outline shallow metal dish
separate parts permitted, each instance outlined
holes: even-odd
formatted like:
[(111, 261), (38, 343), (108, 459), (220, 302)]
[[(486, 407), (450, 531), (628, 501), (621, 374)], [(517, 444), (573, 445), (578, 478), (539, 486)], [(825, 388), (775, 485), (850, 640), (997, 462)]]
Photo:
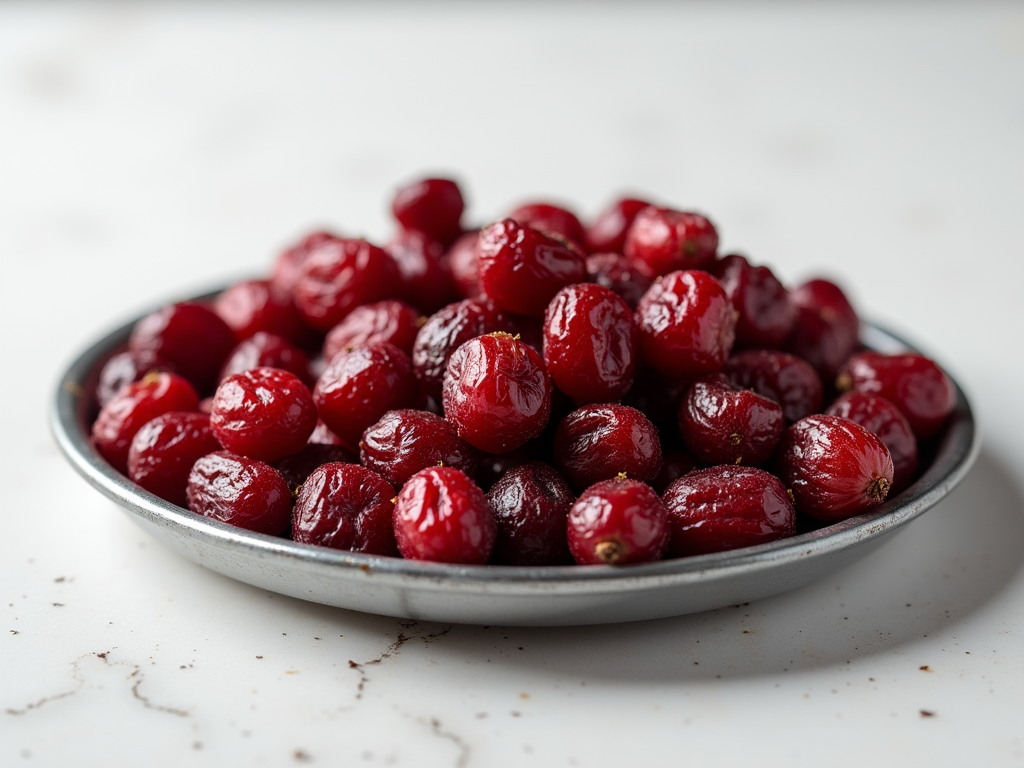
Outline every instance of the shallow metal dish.
[[(195, 515), (146, 492), (110, 467), (88, 442), (97, 372), (104, 361), (126, 343), (134, 320), (91, 345), (68, 368), (57, 387), (51, 415), (53, 435), (70, 463), (91, 485), (124, 508), (139, 525), (179, 553), (202, 566), (247, 583), (292, 597), (359, 611), (438, 622), (507, 625), (575, 625), (644, 620), (692, 613), (751, 601), (805, 585), (870, 553), (897, 529), (938, 503), (967, 473), (979, 449), (971, 407), (957, 385), (957, 409), (938, 441), (931, 464), (913, 486), (869, 513), (797, 537), (735, 551), (626, 567), (541, 567), (455, 566), (357, 554), (298, 544), (288, 540), (252, 533)], [(905, 342), (876, 326), (864, 325), (861, 340), (870, 347), (887, 353), (911, 349)]]

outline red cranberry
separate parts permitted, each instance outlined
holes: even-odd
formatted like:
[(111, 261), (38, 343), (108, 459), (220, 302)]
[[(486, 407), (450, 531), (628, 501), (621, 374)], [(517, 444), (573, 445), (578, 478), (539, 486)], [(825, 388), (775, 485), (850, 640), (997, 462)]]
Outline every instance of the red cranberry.
[(186, 494), (189, 509), (194, 513), (255, 532), (276, 536), (288, 530), (292, 507), (292, 498), (285, 479), (276, 469), (261, 461), (219, 450), (202, 457), (195, 462), (189, 475)]
[(481, 287), (500, 309), (517, 314), (542, 317), (549, 302), (559, 290), (567, 285), (584, 281), (586, 277), (585, 257), (578, 249), (528, 226), (521, 225), (512, 219), (506, 219), (489, 226), (481, 231), (478, 246), (478, 263)]
[(613, 404), (585, 406), (571, 413), (560, 422), (554, 437), (554, 456), (556, 464), (573, 488), (580, 491), (595, 483), (622, 475), (644, 481), (654, 478), (659, 470), (661, 462), (661, 447), (657, 429), (641, 412), (627, 406)]
[(485, 564), (489, 558), (496, 536), (496, 523), (483, 492), (461, 471), (452, 467), (432, 467), (419, 471), (404, 485), (396, 500), (393, 516), (395, 534), (399, 550), (404, 557), (410, 559), (462, 564)]
[(678, 419), (681, 435), (694, 457), (708, 464), (745, 464), (751, 466), (761, 466), (770, 458), (777, 444), (784, 427), (782, 409), (776, 402), (751, 390), (732, 386), (723, 374), (714, 374), (697, 380), (691, 387), (680, 405)]
[(586, 257), (586, 267), (589, 278), (594, 282), (613, 291), (625, 300), (631, 308), (635, 309), (643, 295), (651, 286), (653, 279), (635, 269), (621, 253), (599, 252)]
[(340, 463), (353, 464), (358, 463), (358, 456), (348, 448), (339, 444), (327, 444), (310, 442), (297, 452), (275, 462), (273, 466), (283, 475), (293, 496), (313, 471), (323, 465), (331, 463)]
[(653, 277), (681, 270), (704, 269), (713, 262), (718, 245), (718, 236), (714, 227), (708, 219), (701, 215), (651, 205), (641, 210), (636, 216), (626, 235), (623, 250), (624, 254), (638, 270)]
[(323, 347), (324, 357), (329, 361), (339, 352), (352, 347), (381, 342), (391, 343), (407, 354), (411, 353), (415, 339), (421, 325), (421, 317), (418, 311), (404, 302), (393, 300), (386, 300), (357, 307), (326, 335)]
[(200, 399), (191, 384), (179, 375), (162, 372), (154, 372), (146, 375), (139, 381), (128, 384), (102, 407), (92, 427), (92, 439), (96, 448), (112, 466), (123, 474), (127, 471), (128, 456), (132, 440), (138, 431), (150, 420), (170, 411), (197, 411)]
[(411, 183), (400, 188), (396, 193), (392, 203), (392, 211), (395, 218), (404, 229), (420, 232), (446, 245), (455, 240), (462, 232), (460, 223), (465, 205), (460, 189), (454, 180), (440, 178), (428, 178)]
[(387, 343), (375, 343), (344, 350), (334, 357), (314, 388), (313, 395), (320, 417), (330, 430), (352, 446), (358, 443), (365, 429), (374, 423), (387, 411), (408, 407), (413, 403), (417, 392), (416, 381), (409, 358), (399, 348)]
[(548, 203), (532, 203), (521, 205), (508, 214), (508, 218), (513, 219), (520, 224), (525, 225), (549, 234), (557, 235), (583, 250), (585, 246), (585, 235), (583, 227), (578, 217), (566, 208)]
[(725, 551), (766, 543), (794, 535), (796, 531), (796, 516), (793, 504), (781, 482), (771, 473), (752, 467), (716, 466), (688, 473), (670, 485), (662, 497), (667, 510), (670, 533), (669, 555), (677, 557)]
[(292, 512), (292, 537), (296, 542), (375, 555), (393, 556), (398, 554), (392, 520), (395, 491), (382, 477), (359, 465), (344, 463), (328, 463), (314, 470), (299, 488)]
[(779, 478), (792, 491), (797, 511), (827, 522), (843, 520), (868, 510), (884, 501), (893, 483), (893, 465), (889, 452), (878, 437), (854, 422), (836, 416), (811, 415), (795, 423), (784, 434), (779, 447)]
[(322, 242), (310, 251), (301, 268), (293, 292), (295, 304), (308, 323), (318, 330), (326, 332), (343, 320), (357, 306), (393, 297), (400, 292), (401, 279), (393, 261), (385, 251), (363, 240), (353, 239), (333, 239)]
[(571, 508), (568, 517), (568, 544), (573, 558), (580, 564), (594, 564), (621, 565), (659, 560), (666, 551), (669, 533), (666, 508), (651, 487), (637, 480), (618, 478), (594, 484), (580, 496)]
[(239, 343), (229, 355), (223, 366), (219, 377), (221, 381), (233, 375), (257, 368), (275, 368), (285, 370), (295, 375), (308, 387), (313, 384), (308, 355), (282, 336), (260, 331)]
[(859, 337), (859, 319), (851, 304), (838, 286), (828, 280), (816, 279), (802, 284), (790, 294), (791, 301), (798, 307), (797, 320), (785, 346), (788, 351), (804, 359), (812, 365), (826, 383), (832, 383), (841, 365), (853, 352), (857, 346)]
[(308, 345), (311, 340), (311, 331), (292, 302), (290, 292), (286, 293), (274, 288), (269, 280), (248, 280), (233, 285), (221, 292), (214, 301), (213, 309), (234, 332), (237, 341), (241, 341), (261, 332), (282, 336), (296, 345)]
[(399, 271), (404, 288), (402, 292), (409, 302), (426, 314), (432, 314), (455, 299), (455, 291), (451, 274), (447, 265), (442, 259), (445, 249), (443, 244), (417, 231), (402, 231), (383, 249), (392, 257)]
[(148, 370), (166, 364), (191, 382), (198, 392), (205, 393), (213, 388), (223, 362), (235, 345), (235, 334), (218, 315), (206, 306), (192, 303), (182, 303), (163, 308), (143, 318), (135, 325), (129, 340), (129, 348), (141, 369)]
[(134, 436), (128, 453), (127, 472), (129, 478), (146, 490), (171, 503), (182, 507), (186, 507), (186, 488), (191, 467), (200, 458), (221, 448), (213, 433), (208, 415), (196, 412), (173, 411), (160, 415), (146, 423)]
[(681, 378), (690, 378), (718, 371), (728, 358), (734, 339), (735, 317), (732, 305), (720, 284), (707, 272), (692, 270), (671, 273), (656, 281), (640, 301), (635, 314), (635, 320), (638, 332), (638, 348), (641, 359), (667, 376)]
[(918, 445), (909, 422), (892, 402), (879, 395), (866, 392), (847, 392), (839, 397), (825, 412), (829, 415), (839, 416), (853, 421), (878, 436), (889, 451), (893, 461), (894, 472), (893, 489), (898, 491), (910, 484), (918, 465)]
[(497, 536), (491, 559), (494, 563), (526, 566), (557, 565), (571, 562), (567, 542), (567, 514), (576, 498), (564, 479), (550, 466), (537, 460), (511, 469), (493, 486), (487, 496), (488, 503), (497, 523)]
[(300, 273), (301, 268), (310, 252), (323, 243), (341, 239), (338, 235), (325, 231), (316, 231), (304, 237), (298, 242), (281, 253), (275, 262), (270, 282), (273, 289), (276, 293), (291, 296)]
[(551, 383), (542, 360), (535, 351), (509, 334), (500, 332), (472, 339), (458, 348), (450, 359), (443, 383), (443, 406), (445, 418), (454, 425), (460, 437), (480, 450), (491, 453), (501, 453), (515, 449), (541, 433), (548, 421), (551, 409)]
[(578, 284), (564, 288), (555, 295), (546, 312), (543, 329), (543, 352), (545, 364), (556, 386), (579, 403), (616, 401), (628, 391), (632, 383), (635, 365), (633, 314), (626, 302), (609, 289), (593, 284)]
[(429, 412), (409, 409), (388, 411), (377, 422), (366, 429), (360, 442), (360, 460), (362, 465), (376, 472), (398, 489), (416, 472), (431, 466), (451, 466), (461, 470), (472, 478), (477, 472), (477, 452), (457, 435), (454, 427), (442, 418)]
[(750, 389), (777, 402), (781, 406), (785, 419), (791, 423), (811, 414), (820, 412), (823, 401), (822, 381), (811, 365), (802, 359), (784, 352), (773, 350), (749, 350), (734, 354), (726, 363), (721, 372), (736, 386)]
[(483, 290), (479, 279), (477, 246), (479, 238), (479, 231), (474, 231), (461, 236), (451, 247), (445, 257), (449, 268), (456, 291), (462, 298), (477, 298), (483, 295)]
[(710, 270), (722, 285), (737, 312), (735, 347), (740, 348), (780, 348), (790, 334), (797, 317), (797, 306), (790, 301), (789, 293), (768, 267), (751, 265), (743, 256), (729, 255), (711, 265)]
[(626, 234), (639, 212), (649, 206), (648, 202), (638, 199), (624, 198), (616, 201), (598, 215), (592, 224), (586, 229), (585, 240), (588, 251), (595, 254), (609, 252), (619, 254), (623, 253)]
[(941, 428), (956, 407), (956, 391), (950, 379), (935, 362), (919, 354), (886, 355), (875, 352), (863, 352), (850, 357), (843, 366), (837, 379), (837, 388), (843, 391), (870, 392), (878, 394), (891, 401), (903, 413), (917, 437), (922, 440), (932, 436)]

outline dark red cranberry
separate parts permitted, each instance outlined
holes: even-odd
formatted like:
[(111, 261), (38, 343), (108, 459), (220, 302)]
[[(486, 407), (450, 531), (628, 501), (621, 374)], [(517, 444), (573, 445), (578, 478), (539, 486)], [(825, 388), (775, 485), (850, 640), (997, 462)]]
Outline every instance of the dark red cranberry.
[(532, 203), (522, 205), (509, 213), (508, 217), (520, 223), (549, 234), (557, 235), (583, 250), (585, 249), (585, 235), (583, 227), (577, 216), (566, 208), (548, 203)]
[(781, 347), (790, 334), (797, 317), (797, 307), (790, 300), (788, 291), (775, 276), (768, 267), (751, 265), (743, 256), (729, 255), (713, 263), (709, 270), (721, 283), (738, 314), (736, 325), (735, 348), (759, 348), (768, 349)]
[(490, 561), (499, 564), (528, 566), (557, 565), (571, 562), (567, 542), (567, 516), (575, 497), (565, 480), (550, 466), (537, 460), (511, 469), (493, 486), (487, 495), (488, 503), (497, 523), (497, 537)]
[(553, 444), (555, 464), (578, 493), (597, 482), (623, 475), (636, 480), (649, 481), (657, 475), (661, 462), (661, 445), (657, 430), (641, 412), (627, 406), (612, 404), (584, 406), (572, 412), (561, 421), (555, 433)]
[(219, 386), (215, 394), (211, 416), (211, 426), (219, 442), (230, 452), (267, 462), (272, 462), (299, 451), (305, 445), (317, 422), (317, 411), (308, 388), (297, 376), (285, 370), (273, 368), (257, 368), (227, 377)]
[(364, 430), (389, 411), (411, 406), (417, 395), (416, 381), (408, 356), (396, 347), (387, 343), (375, 343), (344, 350), (335, 356), (314, 389), (313, 395), (320, 417), (329, 429), (350, 445), (358, 444)]
[(666, 509), (657, 494), (645, 483), (633, 479), (617, 478), (598, 483), (587, 489), (571, 507), (568, 517), (568, 542), (571, 554), (578, 564), (622, 565), (660, 560), (666, 551), (669, 534)]
[(878, 436), (888, 450), (893, 461), (894, 473), (893, 490), (898, 492), (910, 484), (918, 465), (918, 445), (910, 424), (897, 407), (890, 401), (879, 395), (867, 392), (847, 392), (839, 397), (825, 412), (829, 415), (838, 416), (853, 421)]
[(640, 358), (667, 376), (679, 378), (691, 378), (718, 371), (728, 358), (734, 339), (735, 318), (733, 306), (721, 286), (714, 277), (705, 271), (692, 270), (669, 273), (655, 282), (641, 300), (635, 313)]
[(449, 179), (437, 178), (427, 178), (408, 184), (398, 189), (392, 202), (392, 214), (404, 229), (418, 231), (446, 245), (454, 241), (462, 232), (460, 223), (465, 205), (463, 197), (457, 183)]
[(483, 564), (487, 562), (494, 544), (497, 526), (484, 494), (463, 472), (452, 467), (432, 467), (419, 471), (404, 485), (395, 502), (393, 521), (399, 551), (405, 558), (457, 564)]
[(333, 239), (322, 242), (310, 251), (301, 268), (293, 292), (294, 301), (306, 321), (316, 329), (326, 332), (339, 323), (356, 307), (396, 296), (401, 293), (401, 279), (394, 262), (386, 252), (364, 240), (356, 239)]
[(811, 414), (820, 412), (823, 401), (822, 381), (811, 365), (802, 359), (788, 353), (775, 350), (749, 350), (734, 354), (726, 363), (721, 372), (736, 386), (750, 389), (777, 402), (781, 406), (785, 419), (791, 423)]
[(475, 477), (477, 466), (477, 451), (457, 435), (454, 427), (441, 417), (425, 411), (403, 409), (386, 412), (377, 422), (366, 429), (360, 442), (360, 460), (362, 465), (376, 472), (398, 489), (416, 472), (431, 466), (451, 466), (461, 470), (471, 477)]
[(661, 497), (667, 510), (670, 533), (669, 555), (675, 557), (719, 552), (767, 543), (796, 534), (796, 516), (793, 504), (781, 482), (773, 475), (755, 467), (720, 466), (690, 472), (672, 483)]
[(328, 463), (314, 470), (302, 484), (297, 493), (292, 512), (292, 537), (296, 542), (375, 555), (394, 556), (398, 554), (392, 521), (395, 491), (385, 480), (375, 473), (356, 464), (340, 463)]
[(384, 249), (393, 259), (398, 269), (404, 287), (402, 295), (422, 312), (428, 314), (435, 312), (455, 299), (455, 289), (447, 263), (442, 258), (446, 246), (420, 232), (407, 230), (398, 234)]
[(626, 234), (639, 212), (649, 206), (648, 202), (639, 199), (623, 198), (616, 201), (598, 215), (592, 224), (586, 229), (585, 240), (588, 251), (595, 254), (609, 252), (619, 254), (623, 253)]
[(445, 418), (454, 425), (460, 437), (478, 449), (490, 453), (500, 453), (513, 450), (540, 434), (548, 422), (551, 409), (551, 383), (542, 359), (535, 351), (509, 334), (499, 332), (472, 339), (459, 347), (451, 357), (443, 382), (443, 406)]
[(148, 371), (140, 369), (133, 355), (128, 350), (114, 355), (105, 362), (100, 371), (96, 391), (96, 403), (101, 407), (111, 400), (123, 387), (141, 378)]
[(486, 299), (467, 299), (447, 306), (432, 316), (421, 326), (414, 343), (411, 358), (417, 379), (423, 392), (436, 400), (441, 400), (443, 379), (451, 354), (466, 341), (489, 333), (513, 330), (510, 320)]
[(698, 380), (690, 387), (680, 406), (678, 420), (681, 436), (695, 458), (707, 464), (744, 464), (757, 467), (764, 464), (772, 455), (784, 428), (782, 409), (776, 402), (751, 390), (733, 386), (723, 374), (714, 374)]
[(857, 314), (841, 289), (832, 282), (821, 279), (813, 279), (803, 284), (790, 293), (791, 300), (798, 308), (797, 320), (785, 345), (786, 350), (802, 358), (812, 365), (826, 383), (832, 384), (841, 365), (856, 349), (859, 338), (859, 320)]
[(636, 269), (652, 277), (663, 275), (682, 270), (705, 269), (713, 262), (718, 246), (718, 235), (712, 223), (703, 215), (650, 205), (638, 212), (626, 235), (623, 252)]
[(635, 269), (621, 253), (599, 252), (586, 257), (586, 265), (588, 276), (594, 282), (613, 291), (625, 300), (630, 307), (635, 309), (643, 295), (651, 286), (653, 279)]
[(186, 488), (191, 467), (200, 458), (221, 448), (211, 429), (209, 415), (196, 412), (173, 411), (160, 415), (146, 423), (134, 436), (128, 453), (127, 472), (129, 478), (146, 490), (173, 504), (186, 507)]
[(878, 437), (863, 427), (849, 420), (829, 415), (810, 415), (792, 425), (783, 436), (779, 446), (779, 478), (792, 491), (797, 511), (827, 522), (843, 520), (868, 510), (884, 501), (893, 483), (893, 465), (889, 452)]
[(555, 295), (546, 312), (543, 329), (543, 354), (545, 363), (556, 387), (579, 403), (606, 402), (620, 399), (631, 387), (635, 366), (635, 351), (633, 314), (626, 302), (610, 290), (595, 284), (576, 284), (562, 289)]
[(560, 289), (567, 285), (586, 281), (585, 257), (577, 248), (512, 219), (506, 219), (481, 230), (478, 246), (478, 264), (481, 286), (498, 307), (511, 313), (542, 317), (549, 302)]
[(322, 243), (341, 239), (338, 235), (325, 231), (316, 231), (304, 237), (298, 242), (281, 253), (275, 262), (270, 281), (272, 287), (276, 293), (291, 296), (298, 278), (301, 268), (310, 252)]
[(186, 492), (188, 507), (194, 513), (255, 532), (276, 536), (287, 531), (291, 519), (292, 497), (284, 477), (276, 469), (261, 461), (219, 450), (197, 459), (190, 472)]
[(274, 467), (284, 476), (293, 496), (313, 471), (325, 464), (335, 463), (358, 464), (358, 455), (346, 447), (339, 444), (327, 444), (310, 442), (297, 452), (275, 462)]
[(143, 318), (135, 325), (129, 340), (129, 348), (141, 370), (148, 370), (166, 365), (190, 381), (199, 393), (205, 393), (213, 389), (224, 361), (236, 344), (234, 332), (215, 312), (203, 305), (192, 303), (181, 303), (165, 307)]
[(323, 355), (328, 361), (344, 349), (362, 345), (383, 342), (391, 343), (407, 354), (411, 354), (415, 339), (421, 325), (421, 314), (407, 303), (395, 300), (386, 300), (357, 307), (326, 335), (323, 347)]
[(102, 407), (92, 427), (91, 435), (95, 447), (113, 467), (122, 473), (126, 473), (129, 450), (135, 434), (150, 420), (170, 411), (198, 411), (199, 398), (193, 386), (181, 376), (164, 372), (154, 372), (145, 375), (141, 380), (126, 385)]
[(696, 462), (690, 454), (676, 448), (663, 451), (662, 464), (657, 475), (650, 481), (650, 485), (659, 493), (664, 493), (665, 489), (673, 482), (696, 468)]
[(291, 294), (275, 289), (269, 280), (247, 280), (233, 285), (221, 292), (214, 301), (213, 309), (234, 332), (237, 341), (241, 341), (261, 332), (282, 336), (295, 345), (305, 346), (311, 342), (312, 333), (291, 300)]
[(309, 387), (313, 384), (308, 355), (282, 336), (260, 331), (240, 342), (228, 356), (221, 370), (220, 377), (221, 381), (233, 375), (257, 368), (273, 368), (285, 370), (295, 375)]
[(456, 291), (463, 298), (477, 298), (483, 295), (483, 291), (479, 278), (477, 245), (479, 238), (479, 231), (473, 231), (459, 237), (451, 247), (445, 256)]
[(859, 353), (849, 358), (843, 366), (837, 379), (837, 388), (841, 391), (869, 392), (881, 395), (896, 405), (906, 418), (918, 439), (928, 439), (941, 428), (956, 407), (956, 392), (951, 380), (935, 362), (919, 354), (887, 355), (869, 351)]

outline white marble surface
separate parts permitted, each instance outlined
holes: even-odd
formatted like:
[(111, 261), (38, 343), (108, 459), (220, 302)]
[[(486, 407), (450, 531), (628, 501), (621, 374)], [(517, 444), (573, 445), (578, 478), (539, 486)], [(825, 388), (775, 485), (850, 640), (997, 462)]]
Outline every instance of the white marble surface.
[[(1024, 765), (1024, 417), (1019, 333), (1024, 245), (1024, 9), (1020, 4), (707, 4), (205, 5), (0, 3), (0, 213), (2, 376), (0, 464), (5, 487), (0, 557), (0, 766), (365, 765), (433, 766), (666, 764), (719, 765)], [(83, 344), (142, 308), (267, 266), (278, 248), (315, 224), (385, 238), (387, 200), (396, 183), (431, 169), (456, 173), (469, 193), (473, 215), (486, 220), (528, 197), (557, 196), (588, 215), (624, 188), (711, 213), (729, 249), (742, 249), (792, 282), (823, 270), (847, 284), (863, 314), (893, 326), (937, 356), (970, 392), (986, 439), (976, 469), (952, 496), (869, 558), (815, 586), (738, 608), (648, 623), (576, 629), (513, 629), (415, 624), (307, 604), (234, 583), (170, 554), (79, 479), (60, 457), (46, 429), (46, 409), (60, 369)]]

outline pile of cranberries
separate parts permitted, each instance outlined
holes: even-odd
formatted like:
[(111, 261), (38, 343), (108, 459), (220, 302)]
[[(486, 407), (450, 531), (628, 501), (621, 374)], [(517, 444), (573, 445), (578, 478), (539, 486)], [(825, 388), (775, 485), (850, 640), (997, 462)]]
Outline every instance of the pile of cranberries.
[(719, 255), (717, 230), (704, 215), (622, 198), (585, 226), (569, 209), (545, 201), (521, 206), (483, 229), (464, 227), (462, 192), (452, 180), (431, 178), (400, 188), (391, 203), (399, 231), (388, 245), (317, 231), (280, 254), (268, 278), (236, 283), (211, 301), (170, 305), (138, 321), (125, 348), (101, 368), (92, 438), (105, 460), (143, 488), (200, 516), (317, 546), (448, 563), (528, 565), (624, 564), (721, 551), (765, 543), (867, 511), (915, 480), (919, 458), (955, 409), (955, 388), (937, 364), (918, 354), (885, 355), (859, 347), (858, 316), (839, 286), (819, 278), (789, 289), (770, 270), (739, 255)]

